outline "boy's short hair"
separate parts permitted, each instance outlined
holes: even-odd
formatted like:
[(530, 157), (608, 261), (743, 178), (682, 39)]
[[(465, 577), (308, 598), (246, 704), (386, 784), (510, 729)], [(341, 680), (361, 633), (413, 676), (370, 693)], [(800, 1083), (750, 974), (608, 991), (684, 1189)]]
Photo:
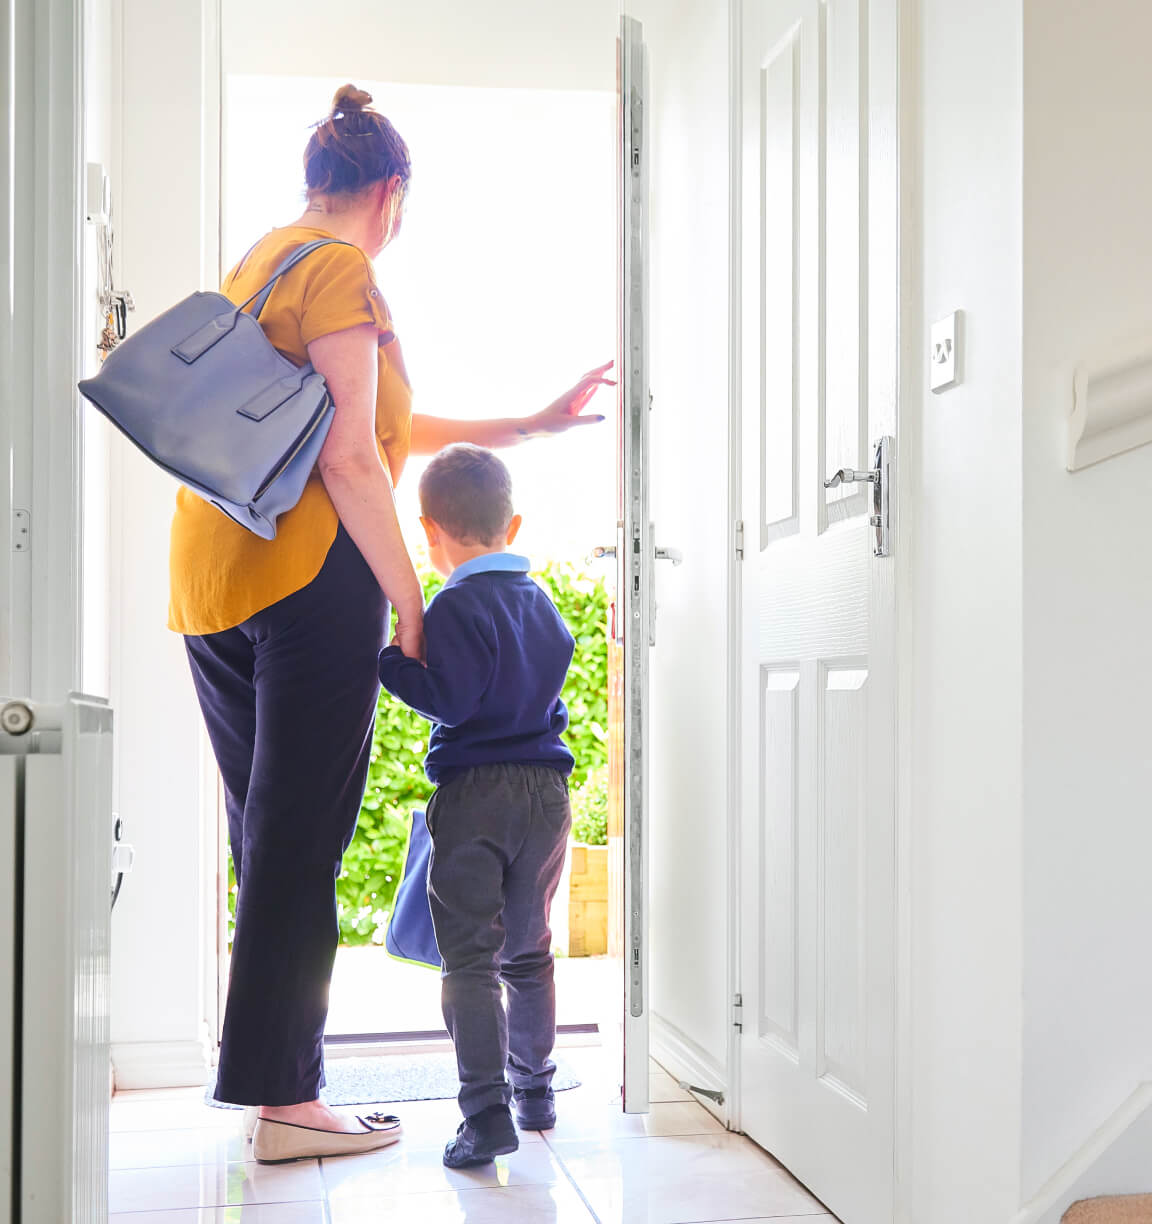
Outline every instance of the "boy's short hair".
[(429, 463), (419, 482), (419, 494), (422, 514), (440, 525), (455, 539), (468, 544), (503, 542), (514, 514), (511, 493), (511, 479), (507, 468), (492, 451), (466, 442), (445, 447)]

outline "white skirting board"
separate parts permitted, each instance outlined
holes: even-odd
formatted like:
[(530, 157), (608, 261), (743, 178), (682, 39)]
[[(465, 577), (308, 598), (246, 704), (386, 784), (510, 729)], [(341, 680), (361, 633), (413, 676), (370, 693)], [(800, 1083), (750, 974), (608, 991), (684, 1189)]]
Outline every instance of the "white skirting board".
[(206, 1037), (198, 1041), (116, 1043), (111, 1048), (115, 1090), (120, 1091), (195, 1086), (208, 1084), (214, 1076), (209, 1042)]
[(1040, 1191), (1016, 1216), (1012, 1224), (1058, 1224), (1063, 1214), (1072, 1203), (1087, 1198), (1152, 1192), (1152, 1086), (1152, 1082), (1140, 1085), (1124, 1103), (1053, 1176)]
[[(674, 1079), (696, 1086), (721, 1092), (728, 1096), (726, 1068), (701, 1046), (660, 1015), (653, 1013), (650, 1021), (651, 1055)], [(727, 1126), (729, 1121), (727, 1104), (722, 1104), (705, 1097), (693, 1097)]]

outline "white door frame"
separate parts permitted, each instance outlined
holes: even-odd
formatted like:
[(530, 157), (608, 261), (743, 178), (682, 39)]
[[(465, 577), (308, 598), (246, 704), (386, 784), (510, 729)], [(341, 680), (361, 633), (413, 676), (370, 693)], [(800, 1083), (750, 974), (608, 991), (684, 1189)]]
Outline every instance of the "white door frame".
[(911, 565), (913, 524), (917, 517), (922, 481), (912, 457), (919, 453), (919, 410), (924, 398), (926, 330), (922, 320), (920, 247), (923, 219), (917, 180), (920, 163), (919, 76), (919, 0), (897, 0), (897, 163), (899, 280), (896, 433), (897, 492), (893, 500), (896, 600), (896, 735), (895, 924), (896, 950), (894, 1144), (894, 1224), (912, 1224), (914, 1178), (914, 1041), (912, 1015), (915, 987), (912, 950), (914, 907), (912, 842), (914, 833), (912, 795), (915, 696), (912, 641), (906, 625), (916, 585)]
[(726, 1111), (728, 1128), (741, 1130), (741, 1044), (735, 1004), (741, 988), (741, 812), (742, 798), (741, 725), (742, 560), (737, 551), (737, 524), (742, 516), (742, 288), (741, 284), (742, 220), (742, 131), (743, 127), (742, 52), (742, 0), (728, 0), (729, 38), (729, 367), (728, 376), (729, 422), (729, 520), (732, 525), (727, 588), (727, 718), (728, 774), (726, 790), (728, 928), (727, 996), (729, 1007), (727, 1058)]
[[(0, 689), (56, 702), (79, 683), (81, 634), (79, 625), (81, 465), (77, 371), (81, 368), (83, 267), (82, 216), (83, 0), (0, 0), (0, 78), (6, 82), (0, 144), (0, 365), (6, 376), (0, 387), (0, 517), (4, 526), (0, 546), (0, 636), (6, 648), (0, 662)], [(12, 544), (15, 510), (29, 512), (29, 547), (14, 553)]]
[[(906, 608), (913, 589), (910, 537), (920, 479), (911, 464), (917, 415), (908, 409), (918, 401), (923, 364), (920, 360), (923, 330), (919, 312), (918, 199), (913, 185), (918, 132), (917, 99), (918, 0), (898, 0), (896, 87), (897, 91), (899, 335), (897, 425), (897, 494), (893, 499), (893, 543), (896, 565), (896, 916), (894, 1176), (895, 1224), (910, 1224), (913, 1176), (913, 1041), (911, 1010), (914, 989), (911, 952), (912, 888), (911, 738), (913, 695), (911, 644), (901, 632), (901, 610)], [(742, 564), (736, 548), (735, 528), (742, 512), (741, 294), (742, 176), (742, 0), (728, 0), (730, 42), (729, 99), (729, 428), (731, 441), (728, 480), (733, 538), (729, 556), (727, 670), (729, 771), (727, 784), (728, 888), (728, 998), (733, 1007), (727, 1048), (727, 1114), (729, 1129), (741, 1130), (740, 1034), (736, 1004), (740, 992), (741, 838), (741, 631)]]

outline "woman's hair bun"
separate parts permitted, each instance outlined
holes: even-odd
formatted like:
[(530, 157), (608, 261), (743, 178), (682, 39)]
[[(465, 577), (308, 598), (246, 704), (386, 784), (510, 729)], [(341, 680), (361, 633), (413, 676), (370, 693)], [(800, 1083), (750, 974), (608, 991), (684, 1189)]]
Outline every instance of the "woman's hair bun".
[(333, 114), (344, 112), (364, 110), (373, 100), (372, 95), (350, 83), (341, 87), (334, 96), (333, 103)]
[(387, 118), (369, 106), (373, 100), (371, 94), (347, 83), (334, 93), (332, 114), (315, 125), (304, 154), (305, 178), (310, 199), (320, 195), (352, 195), (373, 184), (397, 177), (406, 185), (411, 175), (411, 164), (407, 147)]

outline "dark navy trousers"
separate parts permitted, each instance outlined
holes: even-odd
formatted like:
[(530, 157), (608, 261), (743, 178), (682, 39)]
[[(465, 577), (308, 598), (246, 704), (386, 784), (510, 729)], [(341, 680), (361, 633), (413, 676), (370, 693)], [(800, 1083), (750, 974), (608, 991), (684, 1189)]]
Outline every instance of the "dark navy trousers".
[(307, 586), (227, 631), (185, 638), (197, 694), (223, 781), (230, 841), (239, 886), (230, 977), (215, 1096), (220, 1100), (243, 1105), (288, 1105), (315, 1099), (323, 1082), (323, 1039), (330, 980), (338, 938), (335, 885), (344, 852), (354, 834), (368, 770), (378, 693), (377, 658), (385, 640), (389, 609), (377, 581), (350, 538), (341, 527), (319, 575)]
[[(562, 871), (571, 816), (567, 777), (553, 768), (518, 764), (470, 767), (439, 786), (427, 805), (427, 821), (433, 844), (428, 880), (430, 908), (442, 961), (442, 1011), (455, 1047), (460, 1082), (459, 1103), (465, 1117), (510, 1101), (514, 1089), (547, 1089), (556, 1068), (551, 1056), (556, 1037), (554, 967), (548, 914)], [(501, 999), (501, 982), (506, 990), (507, 1007)]]

